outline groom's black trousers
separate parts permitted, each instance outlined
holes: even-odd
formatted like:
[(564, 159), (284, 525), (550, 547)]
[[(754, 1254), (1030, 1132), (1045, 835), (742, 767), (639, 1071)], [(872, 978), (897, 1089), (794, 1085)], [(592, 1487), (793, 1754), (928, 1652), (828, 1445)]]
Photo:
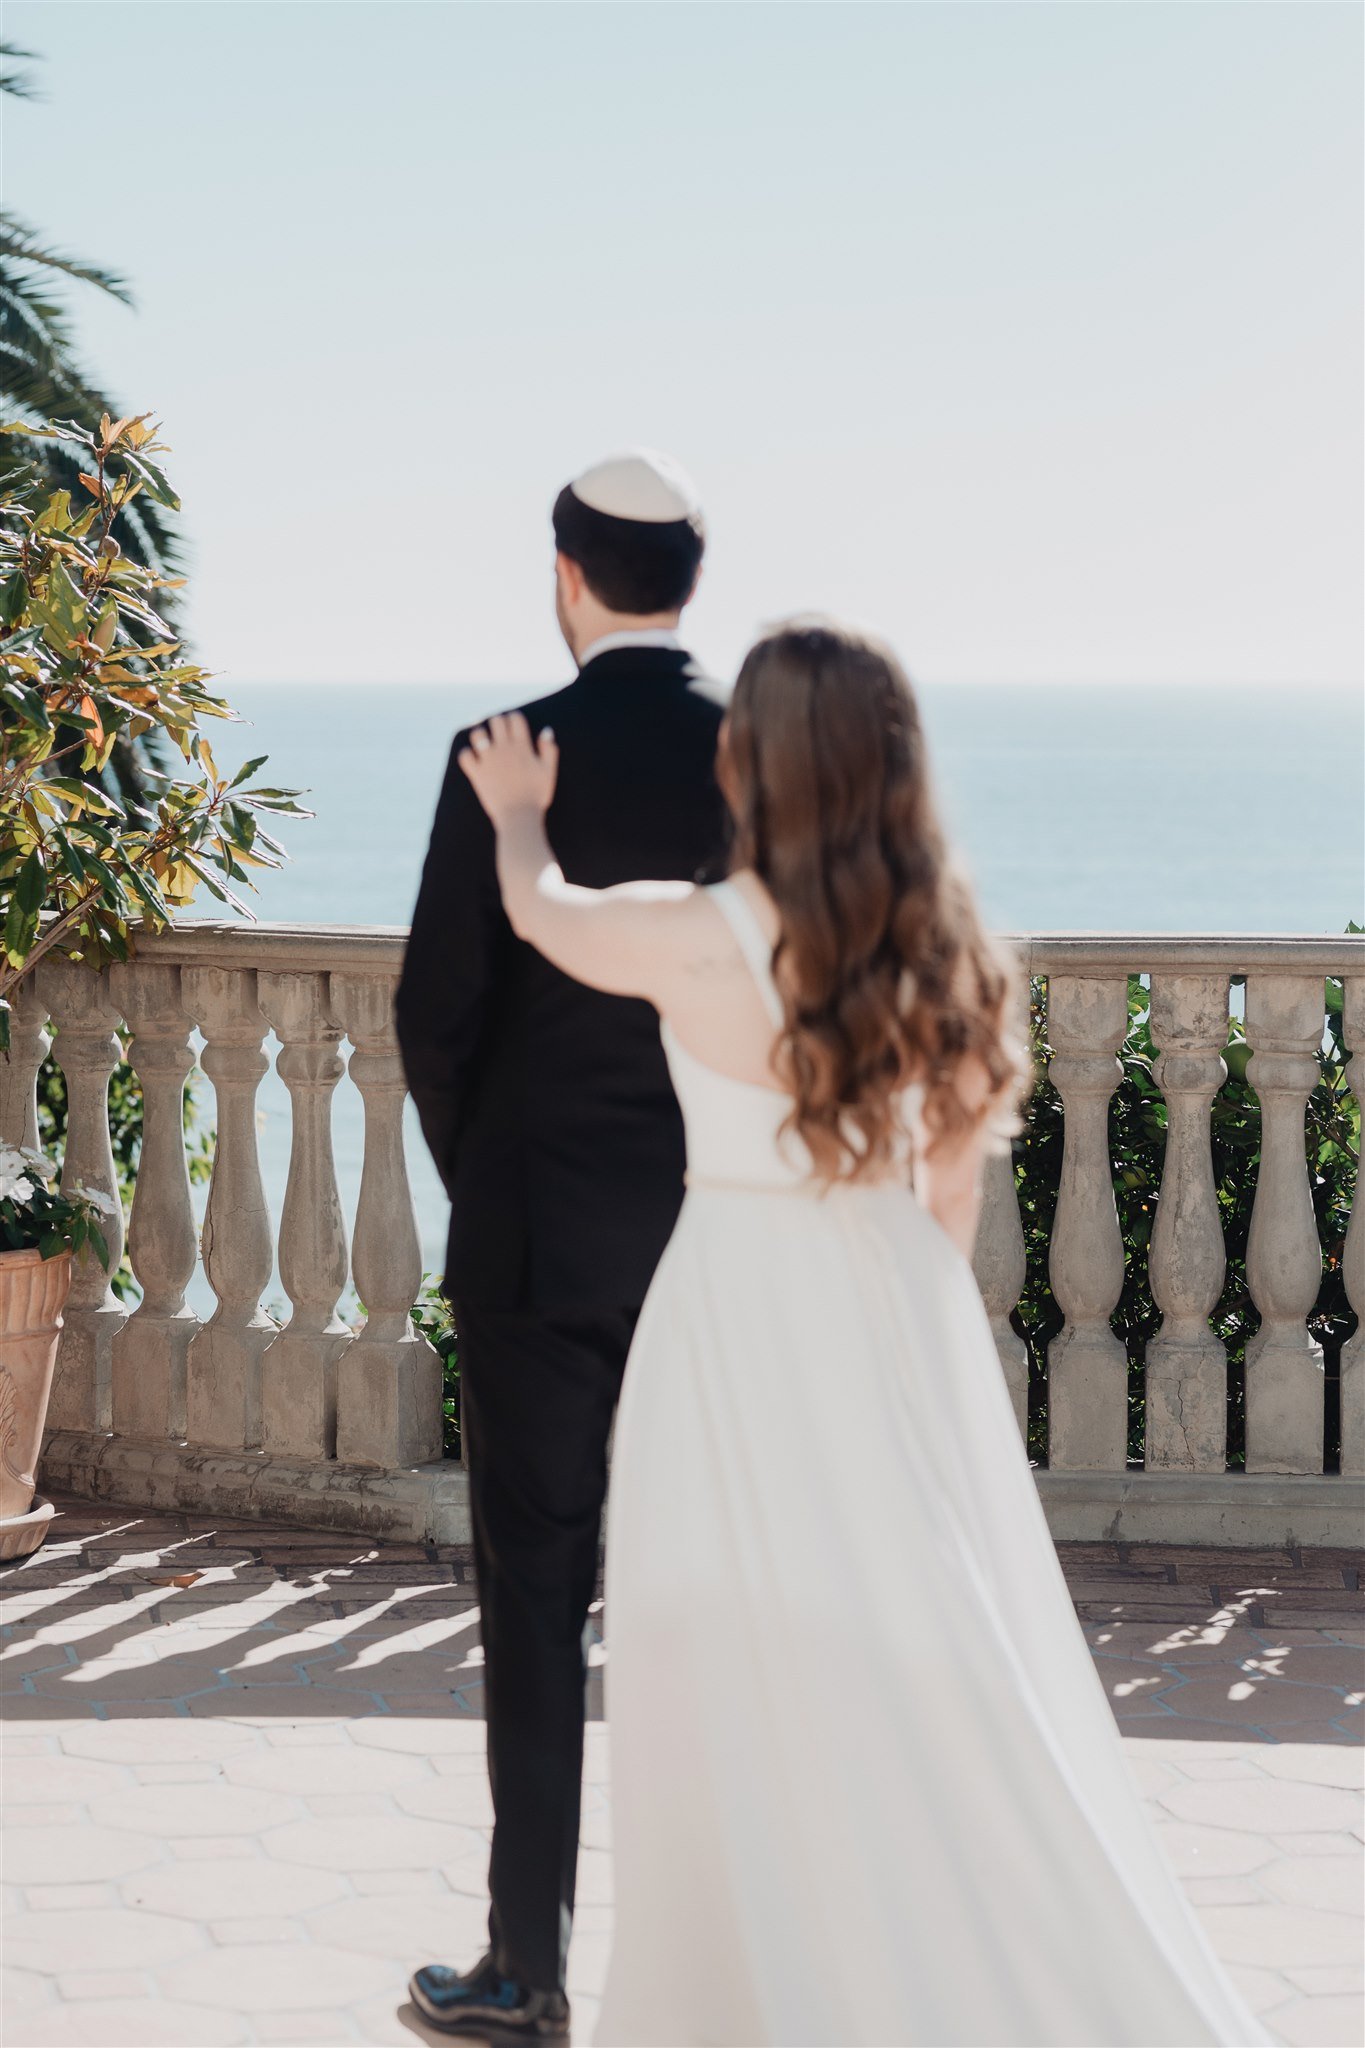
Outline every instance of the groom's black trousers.
[(540, 1990), (563, 1987), (573, 1909), (580, 1812), (588, 1611), (595, 1594), (601, 1517), (607, 1482), (607, 1441), (638, 1310), (526, 1311), (477, 1308), (459, 1302), (456, 1314), (484, 1655), (489, 1774), (495, 1814), (490, 1873), (492, 1954), (503, 1971)]

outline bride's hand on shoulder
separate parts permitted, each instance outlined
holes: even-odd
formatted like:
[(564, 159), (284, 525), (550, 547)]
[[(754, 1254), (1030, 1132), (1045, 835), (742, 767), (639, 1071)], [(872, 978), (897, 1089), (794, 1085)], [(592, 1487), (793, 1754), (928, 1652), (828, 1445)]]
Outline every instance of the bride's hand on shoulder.
[(555, 792), (559, 754), (553, 732), (547, 727), (533, 740), (526, 717), (519, 713), (499, 714), (471, 733), (469, 744), (460, 752), (459, 763), (495, 827), (501, 827), (512, 815), (529, 813), (543, 818)]

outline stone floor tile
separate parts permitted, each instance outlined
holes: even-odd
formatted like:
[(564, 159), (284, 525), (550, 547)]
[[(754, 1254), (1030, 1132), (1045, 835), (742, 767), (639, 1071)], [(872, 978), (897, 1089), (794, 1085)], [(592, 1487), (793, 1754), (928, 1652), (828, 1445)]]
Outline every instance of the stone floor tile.
[(29, 1910), (66, 1912), (88, 1908), (99, 1908), (118, 1904), (119, 1896), (117, 1884), (113, 1880), (104, 1882), (78, 1882), (28, 1885), (23, 1888), (23, 1903)]
[(1278, 1858), (1260, 1871), (1259, 1881), (1267, 1892), (1288, 1904), (1346, 1914), (1359, 1913), (1365, 1906), (1365, 1856), (1347, 1853), (1334, 1856), (1312, 1856), (1304, 1858)]
[(352, 1871), (441, 1867), (466, 1855), (473, 1844), (486, 1856), (484, 1841), (473, 1830), (448, 1823), (394, 1815), (359, 1820), (311, 1820), (295, 1822), (272, 1830), (266, 1844), (269, 1854), (286, 1863), (326, 1869), (343, 1868)]
[(287, 1866), (259, 1853), (237, 1858), (205, 1858), (182, 1860), (137, 1874), (120, 1888), (125, 1905), (201, 1922), (297, 1915), (329, 1904), (347, 1895), (346, 1876), (339, 1871)]
[(0, 1770), (18, 1761), (50, 1754), (50, 1748), (47, 1740), (40, 1732), (6, 1732), (0, 1752)]
[(262, 2044), (280, 2044), (280, 2048), (294, 2048), (297, 2044), (326, 2044), (326, 2048), (341, 2048), (357, 2038), (349, 2013), (338, 2011), (253, 2014), (253, 2039)]
[(164, 1968), (159, 1974), (160, 1986), (169, 1998), (235, 2012), (247, 2012), (256, 2007), (277, 2012), (342, 2005), (378, 1995), (392, 1982), (392, 1967), (380, 1959), (313, 1944), (260, 1944), (231, 1947)]
[(445, 1892), (429, 1896), (400, 1894), (350, 1899), (308, 1914), (305, 1919), (310, 1935), (323, 1944), (393, 1960), (407, 1975), (424, 1961), (443, 1960), (459, 1965), (471, 1961), (486, 1947), (488, 1930), (487, 1901)]
[(75, 1759), (59, 1751), (24, 1760), (23, 1768), (6, 1773), (4, 1804), (12, 1820), (23, 1821), (25, 1806), (64, 1801), (84, 1802), (102, 1793), (119, 1791), (128, 1784), (127, 1771), (114, 1763)]
[(97, 2038), (92, 2035), (90, 2009), (81, 2005), (60, 2005), (27, 2016), (6, 2034), (6, 2048), (230, 2048), (251, 2038), (246, 2023), (240, 2015), (197, 2007), (172, 2005), (163, 1999), (113, 2000), (99, 2007)]
[(1326, 1745), (1358, 1746), (1365, 1741), (1365, 1712), (1358, 1708), (1321, 1721), (1307, 1720), (1284, 1724), (1286, 1736), (1298, 1742)]
[(1264, 1657), (1268, 1641), (1244, 1626), (1217, 1627), (1203, 1623), (1161, 1626), (1150, 1623), (1115, 1622), (1091, 1635), (1092, 1646), (1108, 1653), (1173, 1665), (1183, 1670), (1206, 1664), (1227, 1665)]
[(197, 1720), (227, 1721), (249, 1727), (284, 1720), (297, 1724), (311, 1718), (314, 1713), (341, 1718), (346, 1713), (339, 1694), (324, 1696), (301, 1680), (287, 1685), (276, 1682), (254, 1685), (237, 1680), (212, 1691), (205, 1691), (187, 1701), (188, 1715)]
[(91, 1801), (90, 1814), (97, 1824), (171, 1839), (209, 1835), (255, 1834), (299, 1817), (300, 1802), (281, 1793), (256, 1791), (222, 1783), (181, 1785), (142, 1785)]
[(351, 1729), (352, 1738), (359, 1746), (433, 1757), (455, 1755), (478, 1759), (482, 1766), (486, 1751), (485, 1731), (482, 1721), (452, 1719), (449, 1715), (433, 1715), (425, 1720), (419, 1716), (389, 1719), (367, 1719)]
[(1167, 1704), (1184, 1718), (1206, 1721), (1226, 1721), (1231, 1729), (1292, 1727), (1294, 1723), (1319, 1721), (1330, 1715), (1333, 1696), (1318, 1686), (1294, 1684), (1291, 1680), (1265, 1679), (1235, 1670), (1219, 1676), (1201, 1675), (1182, 1684), (1176, 1692), (1161, 1695)]
[(1256, 1759), (1257, 1769), (1275, 1777), (1302, 1783), (1313, 1783), (1354, 1790), (1365, 1790), (1365, 1751), (1340, 1747), (1331, 1749), (1292, 1743), (1284, 1743), (1260, 1750)]
[(177, 1761), (186, 1763), (220, 1761), (252, 1746), (251, 1733), (231, 1726), (209, 1728), (179, 1717), (171, 1720), (159, 1720), (145, 1731), (134, 1717), (111, 1723), (84, 1724), (62, 1734), (61, 1747), (65, 1754), (127, 1764)]
[(1284, 1974), (1297, 1989), (1310, 1996), (1327, 1995), (1365, 1996), (1365, 1963), (1352, 1966), (1300, 1966), (1287, 1969)]
[(589, 1811), (584, 1809), (580, 1822), (580, 1847), (610, 1851), (612, 1845), (610, 1815), (608, 1811)]
[(53, 1802), (48, 1804), (26, 1803), (5, 1808), (6, 1815), (12, 1815), (14, 1820), (31, 1828), (68, 1828), (82, 1819), (83, 1808), (76, 1802)]
[(1208, 1906), (1247, 1904), (1263, 1902), (1264, 1895), (1256, 1883), (1232, 1877), (1195, 1876), (1183, 1879), (1183, 1889), (1191, 1904), (1198, 1909)]
[(14, 1915), (5, 1929), (5, 1959), (16, 1966), (54, 1975), (77, 1957), (90, 1969), (149, 1968), (184, 1956), (202, 1953), (204, 1945), (200, 1930), (184, 1919), (118, 1908), (56, 1914), (27, 1912)]
[(1159, 1796), (1160, 1805), (1180, 1819), (1251, 1833), (1268, 1833), (1349, 1829), (1359, 1812), (1359, 1802), (1348, 1793), (1331, 1787), (1256, 1780), (1241, 1782), (1209, 1782), (1176, 1786)]
[(54, 1981), (61, 1997), (74, 2000), (97, 2000), (102, 2001), (145, 1997), (151, 1988), (144, 1972), (130, 1972), (77, 1970), (58, 1974)]
[(24, 1677), (71, 1669), (77, 1661), (73, 1647), (59, 1641), (28, 1642), (10, 1641), (0, 1651), (0, 1684), (6, 1693), (20, 1691), (19, 1681)]
[(1300, 1964), (1354, 1964), (1360, 1956), (1360, 1929), (1358, 1916), (1277, 1904), (1208, 1907), (1199, 1916), (1217, 1954), (1225, 1960), (1281, 1969)]
[(1245, 1875), (1272, 1861), (1273, 1851), (1259, 1837), (1226, 1829), (1176, 1821), (1166, 1821), (1159, 1826), (1158, 1838), (1168, 1859), (1182, 1877), (1221, 1878)]
[(141, 1664), (108, 1661), (81, 1665), (79, 1672), (37, 1674), (31, 1681), (32, 1693), (59, 1705), (62, 1710), (91, 1701), (102, 1704), (114, 1701), (132, 1702), (140, 1708), (149, 1701), (171, 1702), (210, 1690), (220, 1683), (219, 1673), (208, 1659), (177, 1657)]
[(1273, 1836), (1267, 1838), (1272, 1848), (1281, 1856), (1292, 1857), (1333, 1856), (1355, 1852), (1355, 1844), (1348, 1832), (1337, 1831)]
[(89, 1825), (62, 1827), (14, 1825), (6, 1828), (4, 1838), (6, 1874), (27, 1884), (67, 1884), (118, 1878), (162, 1859), (161, 1844), (149, 1836)]
[(1136, 1694), (1158, 1694), (1184, 1682), (1179, 1672), (1154, 1658), (1148, 1659), (1109, 1654), (1107, 1650), (1099, 1650), (1095, 1657), (1096, 1668), (1111, 1702), (1126, 1701)]
[[(432, 1695), (396, 1694), (382, 1696), (388, 1712), (395, 1717), (428, 1717), (439, 1707), (446, 1714), (482, 1722), (484, 1714), (484, 1688), (481, 1680), (476, 1683), (459, 1687), (446, 1698), (433, 1701)], [(591, 1718), (594, 1713), (593, 1675), (590, 1671), (585, 1702), (587, 1715)]]
[(306, 1942), (309, 1938), (301, 1920), (282, 1917), (258, 1917), (253, 1919), (213, 1921), (207, 1923), (207, 1931), (215, 1943), (224, 1946), (238, 1945), (243, 1946), (282, 1942)]
[(440, 1873), (446, 1884), (452, 1891), (487, 1902), (488, 1890), (489, 1848), (486, 1838), (481, 1835), (475, 1836), (459, 1856), (441, 1865)]
[(311, 1795), (303, 1802), (310, 1816), (320, 1820), (361, 1819), (373, 1816), (391, 1814), (395, 1811), (393, 1799), (388, 1793), (359, 1791), (355, 1793), (331, 1793)]
[(612, 1903), (614, 1897), (611, 1860), (604, 1852), (588, 1849), (580, 1849), (577, 1868), (576, 1895), (584, 1904), (605, 1905)]
[(1149, 1553), (1140, 1546), (1128, 1548), (1126, 1563), (1118, 1543), (1097, 1543), (1065, 1542), (1055, 1546), (1065, 1576), (1101, 1575), (1110, 1570), (1129, 1570), (1147, 1576), (1166, 1577), (1168, 1567), (1164, 1549), (1159, 1555), (1154, 1551)]
[(467, 1826), (491, 1828), (493, 1820), (492, 1800), (485, 1771), (454, 1774), (407, 1787), (393, 1794), (394, 1803), (406, 1813), (425, 1819), (454, 1821)]
[(230, 1761), (224, 1768), (224, 1777), (235, 1785), (311, 1798), (318, 1795), (386, 1791), (430, 1782), (430, 1775), (421, 1754), (405, 1755), (343, 1743), (327, 1743), (314, 1748), (299, 1745), (278, 1749), (260, 1749)]
[(451, 2037), (430, 2028), (407, 1999), (405, 1985), (398, 1985), (392, 1995), (365, 2002), (352, 2009), (352, 2018), (358, 2030), (358, 2038), (368, 2044), (393, 2044), (393, 2048), (411, 2048), (414, 2040), (434, 2048), (445, 2048)]
[(1365, 2035), (1365, 2001), (1358, 1997), (1315, 1997), (1301, 1999), (1275, 2010), (1272, 2025), (1290, 2048), (1339, 2048), (1358, 2048)]
[(1248, 1965), (1226, 1964), (1227, 1974), (1244, 2002), (1254, 2015), (1262, 2016), (1293, 1999), (1295, 1992), (1283, 1974)]
[(74, 1720), (95, 1720), (99, 1716), (94, 1698), (80, 1699), (71, 1696), (69, 1692), (59, 1701), (46, 1695), (26, 1694), (7, 1695), (0, 1710), (0, 1727), (27, 1724), (51, 1725)]
[(1264, 1572), (1227, 1569), (1213, 1581), (1222, 1597), (1229, 1600), (1277, 1600), (1290, 1594), (1325, 1596), (1325, 1603), (1334, 1604), (1338, 1594), (1353, 1600), (1355, 1593), (1340, 1566), (1312, 1564), (1278, 1567)]
[(223, 1779), (223, 1766), (217, 1763), (190, 1763), (170, 1762), (132, 1765), (132, 1774), (137, 1784), (146, 1786), (213, 1783)]
[(328, 1715), (313, 1711), (305, 1715), (293, 1715), (284, 1719), (263, 1719), (254, 1733), (255, 1747), (287, 1748), (349, 1745), (352, 1740), (350, 1722), (344, 1712)]
[(256, 1835), (248, 1833), (216, 1837), (200, 1834), (168, 1839), (164, 1845), (172, 1858), (191, 1861), (200, 1855), (225, 1860), (257, 1859), (262, 1855), (261, 1841)]
[(1347, 1691), (1365, 1687), (1365, 1654), (1350, 1645), (1320, 1641), (1310, 1646), (1284, 1645), (1281, 1662), (1284, 1676), (1298, 1682), (1329, 1686)]
[[(487, 1766), (485, 1746), (481, 1740), (476, 1748), (465, 1751), (454, 1751), (443, 1754), (432, 1754), (428, 1760), (432, 1772), (440, 1777), (473, 1774), (486, 1774)], [(456, 1725), (466, 1728), (471, 1724), (463, 1717)], [(474, 1723), (476, 1727), (482, 1728), (482, 1723)]]
[[(410, 1870), (359, 1871), (349, 1873), (351, 1885), (356, 1895), (368, 1898), (402, 1894), (413, 1895), (431, 1893), (450, 1895), (450, 1888), (439, 1870)], [(486, 1870), (487, 1856), (485, 1849), (484, 1864)]]
[(30, 1971), (0, 1965), (0, 2013), (10, 2017), (47, 2005), (53, 1998), (53, 1982), (49, 1976)]

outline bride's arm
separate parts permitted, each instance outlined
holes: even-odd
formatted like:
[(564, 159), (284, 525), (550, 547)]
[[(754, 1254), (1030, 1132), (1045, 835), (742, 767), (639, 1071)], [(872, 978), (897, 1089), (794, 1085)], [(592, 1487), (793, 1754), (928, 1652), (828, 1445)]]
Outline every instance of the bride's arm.
[(497, 837), (497, 867), (504, 907), (515, 932), (572, 977), (608, 993), (639, 996), (660, 1004), (695, 928), (695, 886), (677, 881), (635, 882), (599, 890), (568, 884), (556, 862), (546, 834), (545, 817), (555, 789), (559, 752), (548, 730), (533, 741), (525, 718), (514, 714), (495, 717), (473, 735), (459, 762), (493, 823)]
[(963, 1131), (945, 1134), (920, 1147), (915, 1164), (914, 1183), (917, 1196), (968, 1260), (972, 1259), (982, 1202), (984, 1162), (992, 1147), (1002, 1142), (1002, 1098), (993, 1094), (985, 1066), (975, 1058), (963, 1060), (955, 1077), (955, 1090), (971, 1121)]

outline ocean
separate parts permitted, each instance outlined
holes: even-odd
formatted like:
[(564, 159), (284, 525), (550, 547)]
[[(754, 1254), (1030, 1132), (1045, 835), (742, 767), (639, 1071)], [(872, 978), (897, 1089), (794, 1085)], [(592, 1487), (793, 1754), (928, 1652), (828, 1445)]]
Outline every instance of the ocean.
[[(1352, 692), (1324, 688), (927, 685), (919, 691), (945, 818), (973, 873), (988, 922), (1000, 932), (1338, 932), (1365, 917), (1365, 705)], [(520, 691), (385, 685), (236, 685), (230, 698), (247, 723), (213, 734), (220, 768), (266, 752), (264, 780), (304, 790), (313, 819), (282, 821), (290, 862), (279, 874), (265, 874), (253, 906), (263, 920), (400, 925), (408, 921), (451, 737), (461, 725), (544, 691), (537, 684)], [(261, 1150), (268, 1197), (278, 1218), (288, 1166), (288, 1096), (272, 1071), (261, 1087)], [(413, 1120), (407, 1147), (427, 1269), (439, 1273), (445, 1232), (445, 1201)], [(344, 1080), (335, 1094), (334, 1136), (344, 1209), (353, 1218), (363, 1145), (358, 1095)], [(212, 1088), (199, 1078), (200, 1096), (211, 1113)], [(206, 897), (197, 914), (222, 914)], [(195, 1305), (211, 1301), (199, 1280)]]

